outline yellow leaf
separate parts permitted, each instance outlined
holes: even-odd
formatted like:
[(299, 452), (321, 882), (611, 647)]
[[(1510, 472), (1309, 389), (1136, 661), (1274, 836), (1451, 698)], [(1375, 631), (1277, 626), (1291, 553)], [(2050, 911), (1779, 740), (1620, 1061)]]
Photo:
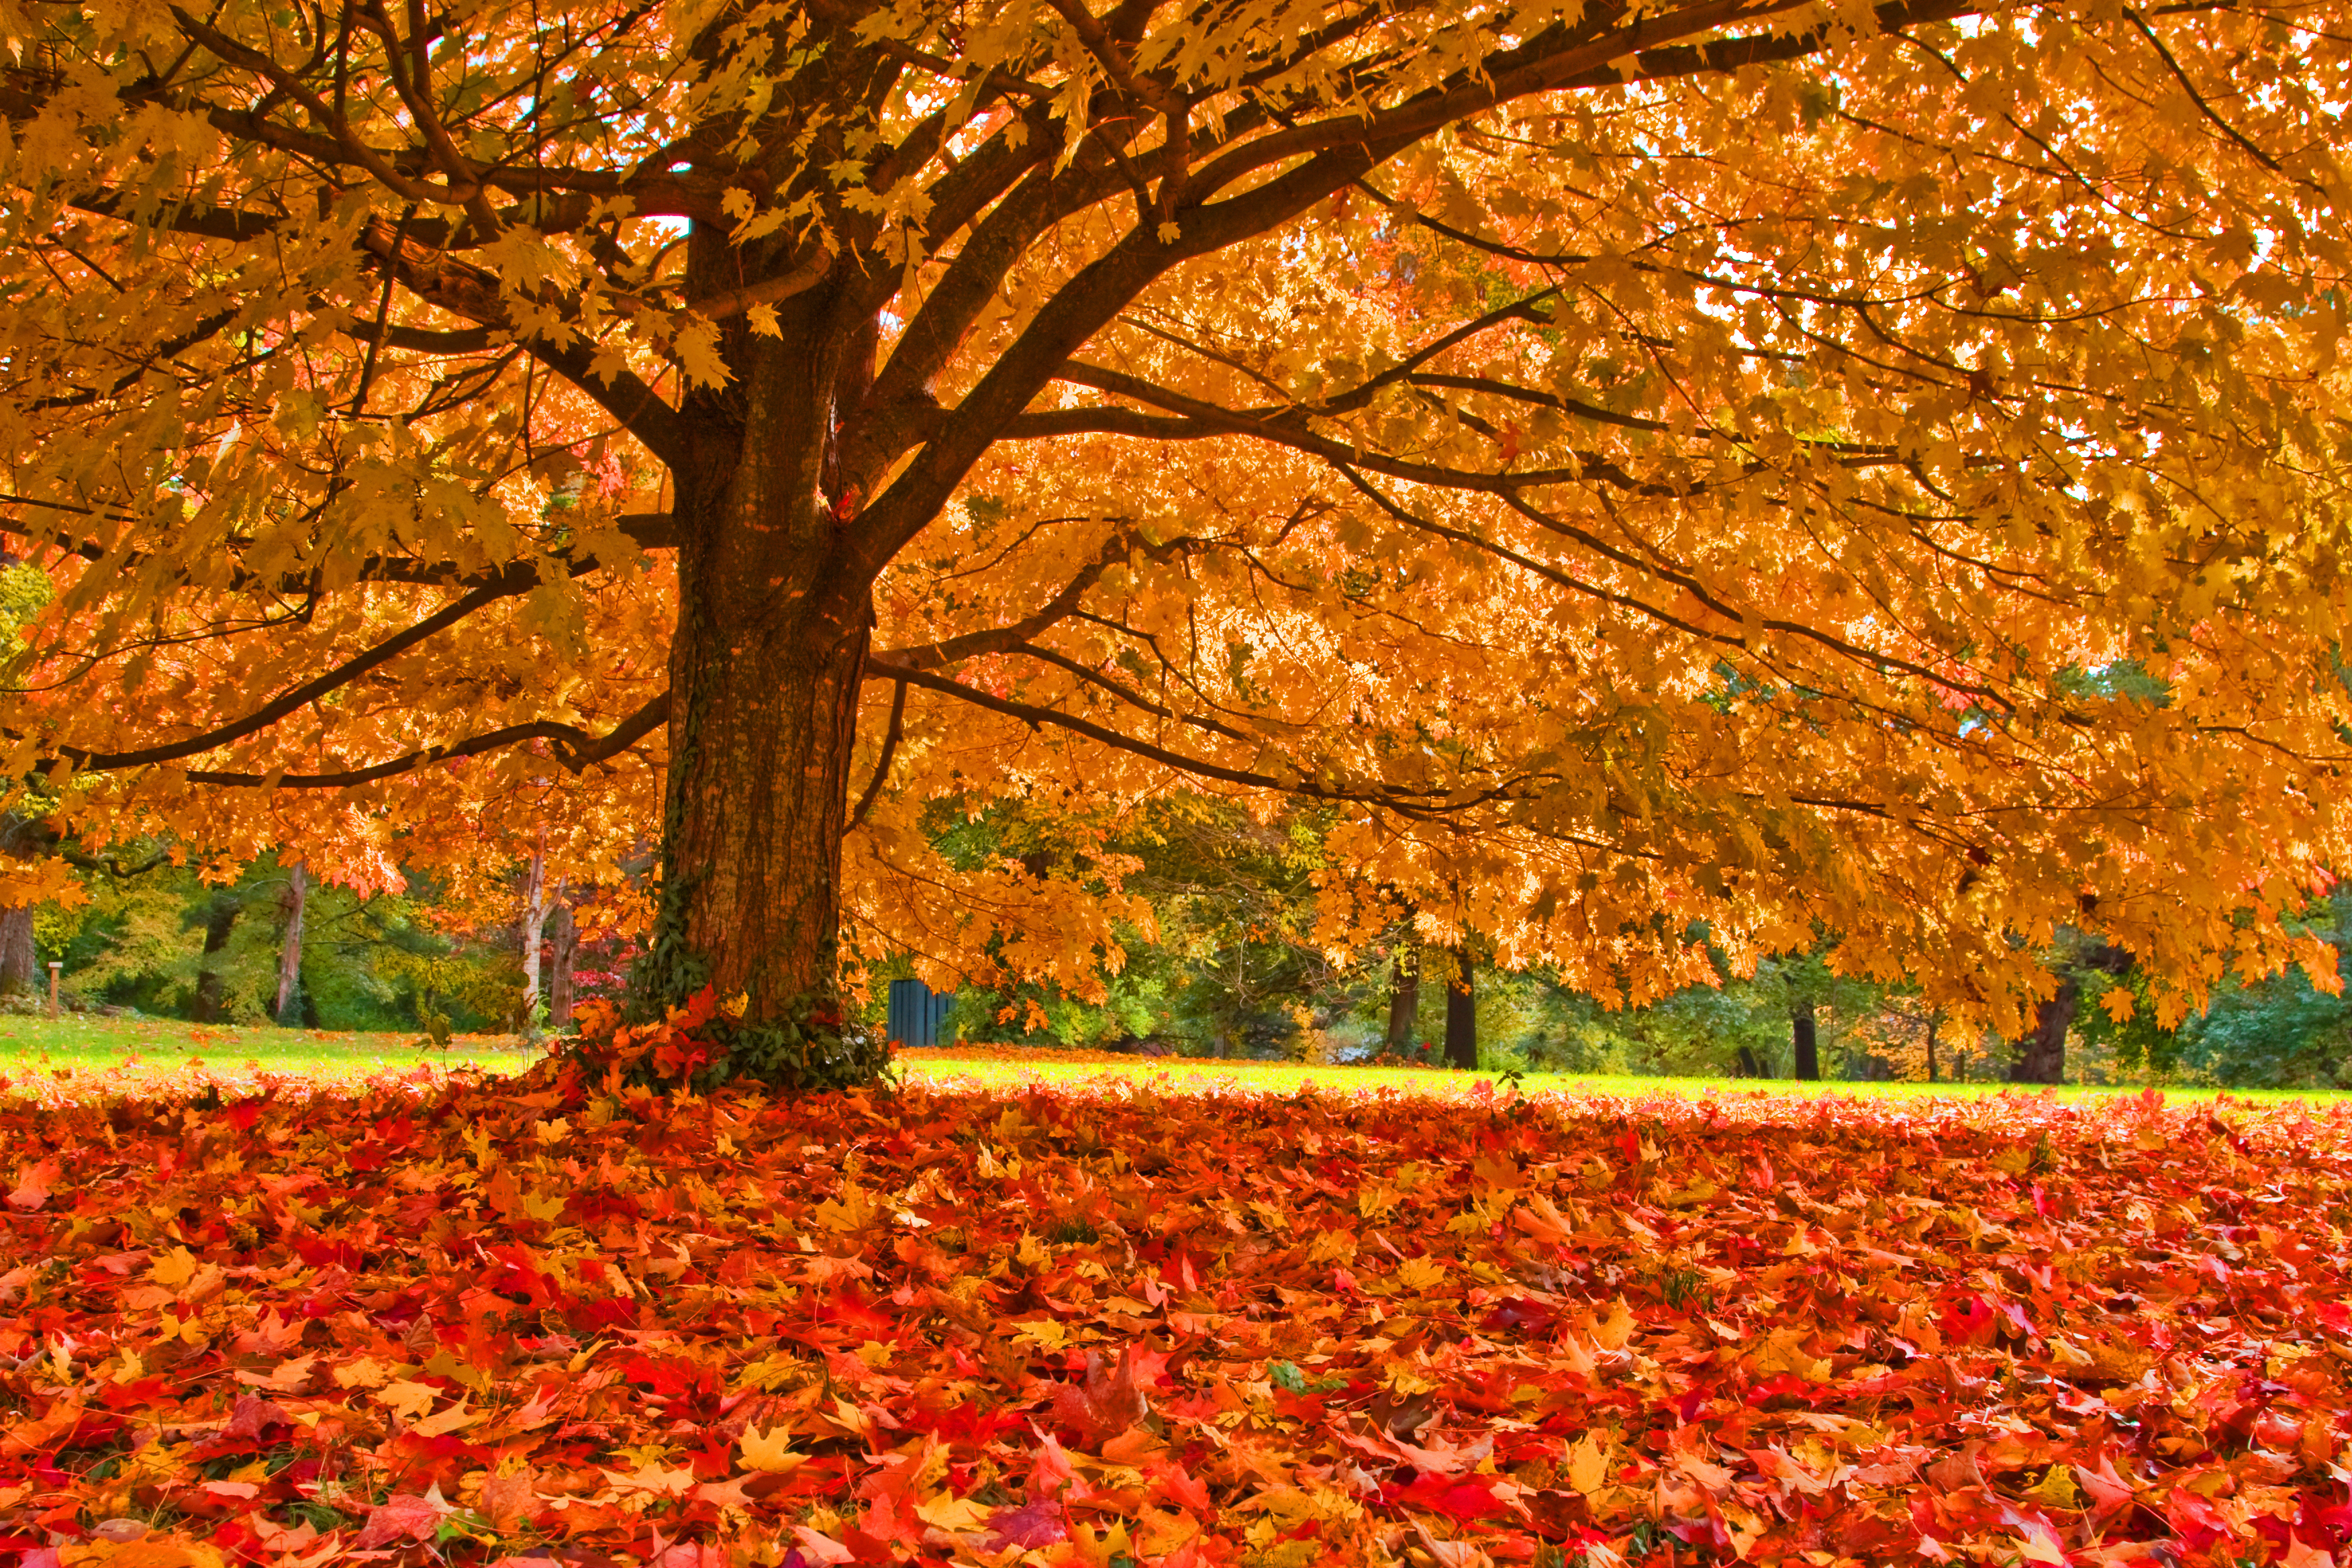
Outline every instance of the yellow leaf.
[(868, 1194), (853, 1181), (845, 1186), (840, 1199), (821, 1201), (814, 1213), (818, 1225), (828, 1231), (847, 1232), (864, 1228), (875, 1216), (878, 1206)]
[(2070, 1468), (2065, 1464), (2053, 1464), (2037, 1485), (2025, 1490), (2021, 1495), (2049, 1509), (2074, 1510), (2081, 1509), (2083, 1502)]
[(1407, 1259), (1396, 1269), (1396, 1278), (1406, 1289), (1417, 1294), (1433, 1291), (1446, 1279), (1446, 1269), (1443, 1264), (1431, 1258), (1423, 1257)]
[(198, 1263), (193, 1254), (184, 1247), (179, 1247), (155, 1258), (151, 1266), (150, 1274), (158, 1283), (175, 1289), (183, 1286), (197, 1272)]
[(390, 1383), (373, 1396), (406, 1420), (413, 1420), (438, 1400), (439, 1391), (428, 1385), (410, 1380), (402, 1380)]
[(414, 1422), (410, 1430), (417, 1435), (429, 1437), (446, 1435), (476, 1424), (482, 1419), (482, 1413), (469, 1409), (466, 1399), (462, 1397), (458, 1404), (434, 1415)]
[(1088, 1568), (1108, 1568), (1115, 1560), (1131, 1555), (1131, 1542), (1125, 1522), (1114, 1522), (1105, 1535), (1097, 1535), (1087, 1525), (1073, 1521), (1070, 1527), (1069, 1544), (1074, 1555)]
[(2024, 1535), (2019, 1538), (2019, 1547), (2024, 1562), (2049, 1564), (2053, 1568), (2063, 1568), (2067, 1560), (2064, 1552), (2046, 1525), (2036, 1524)]
[(634, 1473), (604, 1469), (599, 1471), (617, 1491), (644, 1493), (662, 1497), (682, 1497), (693, 1490), (696, 1484), (691, 1465), (666, 1470), (657, 1462), (647, 1460)]
[(1614, 1302), (1607, 1318), (1595, 1323), (1591, 1331), (1591, 1338), (1600, 1348), (1612, 1351), (1622, 1350), (1630, 1340), (1634, 1325), (1632, 1314), (1622, 1294)]
[(331, 1375), (334, 1382), (342, 1388), (381, 1388), (392, 1378), (390, 1369), (373, 1357), (362, 1357), (355, 1361), (334, 1369)]
[(1569, 1448), (1566, 1472), (1570, 1488), (1588, 1495), (1595, 1493), (1606, 1483), (1612, 1444), (1605, 1435), (1598, 1431), (1588, 1431)]
[(1042, 1319), (1019, 1323), (1014, 1326), (1014, 1336), (1048, 1352), (1058, 1352), (1068, 1344), (1068, 1329), (1057, 1320)]
[(789, 1431), (780, 1426), (764, 1433), (747, 1426), (739, 1440), (739, 1464), (746, 1470), (766, 1473), (788, 1473), (807, 1460), (808, 1456), (791, 1449)]
[(954, 1499), (944, 1493), (927, 1501), (919, 1503), (914, 1510), (918, 1518), (937, 1528), (951, 1532), (961, 1532), (976, 1530), (991, 1517), (992, 1510), (966, 1499)]

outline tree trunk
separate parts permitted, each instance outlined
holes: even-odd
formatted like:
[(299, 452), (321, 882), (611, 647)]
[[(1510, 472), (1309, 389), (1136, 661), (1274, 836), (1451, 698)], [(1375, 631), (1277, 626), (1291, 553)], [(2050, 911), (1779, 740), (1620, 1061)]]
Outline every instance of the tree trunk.
[(34, 994), (37, 964), (34, 938), (34, 917), (31, 906), (0, 909), (0, 994)]
[(1763, 1062), (1750, 1046), (1743, 1043), (1737, 1047), (1734, 1059), (1734, 1076), (1745, 1079), (1759, 1079), (1769, 1076)]
[(1450, 1067), (1474, 1071), (1478, 1066), (1475, 1007), (1474, 973), (1468, 952), (1458, 949), (1453, 954), (1453, 973), (1448, 984), (1445, 1028), (1445, 1057)]
[[(734, 1043), (713, 1077), (745, 1072), (793, 1087), (864, 1081), (886, 1065), (882, 1052), (843, 1041), (835, 987), (841, 854), (855, 729), (873, 617), (869, 574), (851, 564), (857, 496), (828, 496), (824, 474), (835, 407), (849, 417), (872, 379), (872, 324), (830, 321), (834, 290), (819, 287), (779, 304), (780, 337), (752, 337), (738, 317), (722, 329), (736, 383), (689, 395), (680, 411), (698, 459), (676, 469), (679, 618), (673, 640), (661, 909), (647, 955), (632, 976), (633, 1005), (643, 1015), (711, 986), (736, 1024), (712, 1026)], [(689, 239), (688, 277), (704, 289), (736, 288), (739, 258), (718, 229)]]
[(2058, 1085), (2063, 1081), (2065, 1040), (2079, 1006), (2081, 981), (2070, 973), (2063, 977), (2055, 994), (2040, 1004), (2032, 1029), (2021, 1044), (2020, 1053), (2009, 1073), (2011, 1082)]
[(1419, 996), (1420, 956), (1417, 945), (1408, 942), (1400, 943), (1395, 951), (1391, 985), (1383, 1049), (1390, 1056), (1409, 1057), (1415, 1053)]
[(560, 1033), (569, 1028), (574, 1002), (574, 973), (579, 936), (577, 921), (569, 899), (558, 902), (549, 921), (549, 951), (548, 1007), (550, 1030)]
[(298, 1007), (305, 908), (307, 900), (307, 872), (299, 861), (289, 868), (289, 885), (284, 902), (286, 921), (281, 945), (278, 978), (273, 1017), (281, 1027), (299, 1025)]
[(534, 1040), (540, 1036), (539, 1011), (541, 1002), (541, 949), (547, 910), (544, 843), (533, 852), (526, 867), (521, 939), (521, 956), (524, 979), (520, 1032), (526, 1040)]
[(1792, 1011), (1792, 1038), (1795, 1065), (1794, 1077), (1802, 1081), (1820, 1081), (1821, 1076), (1814, 1004), (1808, 1001), (1799, 1004)]
[(205, 932), (192, 1011), (194, 1021), (201, 1023), (219, 1022), (226, 1007), (226, 979), (219, 958), (227, 946), (242, 908), (241, 901), (230, 892), (220, 890), (214, 892), (205, 922)]
[(1940, 1013), (1929, 1012), (1926, 1023), (1926, 1067), (1927, 1081), (1931, 1084), (1937, 1082), (1937, 1053), (1938, 1027), (1940, 1020)]

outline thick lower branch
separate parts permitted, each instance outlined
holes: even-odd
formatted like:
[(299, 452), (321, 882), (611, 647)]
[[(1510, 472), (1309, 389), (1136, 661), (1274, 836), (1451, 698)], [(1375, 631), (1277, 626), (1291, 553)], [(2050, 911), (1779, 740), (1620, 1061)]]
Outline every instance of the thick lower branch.
[(667, 690), (603, 737), (561, 721), (540, 721), (504, 728), (446, 745), (425, 748), (367, 767), (328, 773), (302, 773), (191, 770), (184, 775), (190, 783), (233, 787), (348, 788), (405, 773), (431, 763), (477, 755), (536, 740), (551, 741), (557, 763), (572, 773), (626, 751), (667, 723), (671, 696)]
[(1412, 790), (1388, 785), (1363, 791), (1323, 784), (1303, 776), (1288, 780), (1247, 769), (1229, 767), (1146, 742), (1096, 723), (1045, 707), (993, 696), (940, 675), (891, 663), (882, 657), (868, 657), (866, 679), (891, 679), (933, 690), (1037, 727), (1053, 726), (1198, 777), (1311, 799), (1371, 805), (1413, 816), (1438, 817), (1519, 798), (1508, 788), (1494, 787), (1459, 800), (1444, 789)]

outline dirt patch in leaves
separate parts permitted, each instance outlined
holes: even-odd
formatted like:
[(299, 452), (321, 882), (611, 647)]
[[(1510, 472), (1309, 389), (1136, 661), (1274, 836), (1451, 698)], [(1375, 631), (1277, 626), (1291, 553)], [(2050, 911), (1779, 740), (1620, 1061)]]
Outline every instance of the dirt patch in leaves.
[(2341, 1264), (2352, 1124), (2285, 1109), (2068, 1106), (2049, 1099), (1848, 1103), (1759, 1098), (1675, 1102), (1059, 1093), (682, 1099), (588, 1093), (548, 1079), (234, 1102), (0, 1108), (0, 1566), (210, 1568), (230, 1562), (724, 1565), (908, 1561), (973, 1563), (2316, 1563), (2347, 1546), (2347, 1313)]

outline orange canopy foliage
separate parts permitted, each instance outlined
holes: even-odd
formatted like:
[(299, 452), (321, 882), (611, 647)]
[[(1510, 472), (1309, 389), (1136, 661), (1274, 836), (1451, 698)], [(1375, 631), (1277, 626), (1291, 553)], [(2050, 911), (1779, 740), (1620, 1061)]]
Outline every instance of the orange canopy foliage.
[[(1527, 5), (921, 4), (465, 0), (444, 8), (7, 5), (0, 254), (0, 521), (58, 587), (0, 713), (13, 777), (51, 779), (75, 831), (256, 843), (359, 821), (433, 839), (460, 822), (582, 820), (595, 846), (667, 832), (668, 925), (762, 1021), (822, 978), (838, 921), (854, 948), (914, 950), (935, 976), (1005, 963), (1084, 989), (1132, 913), (1098, 842), (1139, 799), (1181, 786), (1332, 807), (1323, 934), (1342, 949), (1402, 909), (1624, 1000), (1708, 975), (1693, 921), (1741, 962), (1833, 931), (1847, 971), (1920, 973), (1935, 1003), (2012, 1026), (2039, 985), (2034, 951), (2069, 923), (2130, 948), (2183, 1005), (2225, 968), (2326, 961), (2291, 917), (2343, 848), (2345, 147), (2348, 21), (2339, 4), (2144, 11), (2085, 4)], [(1074, 854), (1057, 869), (953, 863), (931, 847), (940, 822), (1007, 798), (1064, 818)]]

